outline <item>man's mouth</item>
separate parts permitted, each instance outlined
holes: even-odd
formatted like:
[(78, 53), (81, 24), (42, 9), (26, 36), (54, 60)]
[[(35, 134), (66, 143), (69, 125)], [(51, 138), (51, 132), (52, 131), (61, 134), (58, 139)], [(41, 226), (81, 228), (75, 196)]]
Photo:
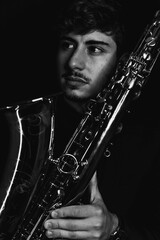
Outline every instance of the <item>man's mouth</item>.
[(61, 76), (66, 80), (66, 82), (70, 84), (75, 84), (73, 85), (78, 84), (88, 84), (90, 81), (90, 79), (85, 76), (81, 73), (77, 72), (71, 72), (69, 73), (65, 73)]
[(72, 76), (66, 76), (64, 77), (67, 82), (71, 82), (76, 84), (77, 83), (81, 83), (86, 84), (89, 82), (87, 80), (81, 77), (70, 75)]

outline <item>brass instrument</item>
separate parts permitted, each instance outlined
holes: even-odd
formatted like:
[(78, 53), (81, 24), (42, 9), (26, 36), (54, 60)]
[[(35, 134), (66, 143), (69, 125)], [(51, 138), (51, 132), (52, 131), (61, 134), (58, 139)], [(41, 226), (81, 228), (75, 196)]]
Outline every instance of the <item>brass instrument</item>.
[[(108, 86), (99, 93), (95, 99), (91, 99), (88, 103), (86, 113), (66, 147), (63, 153), (58, 159), (54, 159), (53, 153), (54, 127), (54, 112), (52, 108), (53, 102), (52, 98), (47, 99), (43, 98), (39, 100), (30, 102), (25, 105), (8, 108), (16, 112), (16, 122), (18, 122), (19, 134), (19, 147), (17, 150), (18, 155), (15, 166), (13, 163), (13, 170), (10, 174), (10, 181), (6, 188), (7, 190), (4, 195), (0, 210), (0, 240), (8, 239), (13, 240), (41, 240), (46, 239), (43, 224), (48, 217), (51, 210), (64, 206), (69, 205), (78, 200), (83, 194), (89, 182), (95, 171), (99, 161), (114, 134), (117, 127), (128, 105), (142, 88), (146, 82), (160, 53), (160, 10), (157, 11), (151, 24), (145, 30), (139, 42), (134, 50), (129, 56), (122, 67), (118, 67)], [(15, 211), (10, 206), (12, 200), (16, 201), (14, 194), (19, 191), (25, 194), (26, 201), (22, 216), (15, 223), (9, 234), (7, 231), (9, 223), (15, 221), (12, 217)], [(32, 170), (27, 170), (32, 177), (24, 176), (22, 171), (24, 162), (23, 159), (26, 155), (23, 147), (25, 140), (29, 141), (30, 148), (37, 145), (34, 156), (36, 160)], [(36, 172), (38, 160), (41, 164)], [(24, 181), (23, 184), (20, 180), (20, 175)], [(29, 153), (34, 149), (28, 149)], [(3, 110), (7, 113), (7, 109)]]

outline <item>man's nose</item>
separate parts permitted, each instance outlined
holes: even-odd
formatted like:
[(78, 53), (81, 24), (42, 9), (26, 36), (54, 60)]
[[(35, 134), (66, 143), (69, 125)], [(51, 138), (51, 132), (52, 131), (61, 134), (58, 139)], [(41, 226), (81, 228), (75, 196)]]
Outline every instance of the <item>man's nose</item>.
[(81, 50), (76, 50), (72, 55), (69, 61), (69, 63), (68, 63), (70, 68), (73, 69), (77, 69), (81, 70), (85, 68), (86, 61), (86, 57), (84, 52)]

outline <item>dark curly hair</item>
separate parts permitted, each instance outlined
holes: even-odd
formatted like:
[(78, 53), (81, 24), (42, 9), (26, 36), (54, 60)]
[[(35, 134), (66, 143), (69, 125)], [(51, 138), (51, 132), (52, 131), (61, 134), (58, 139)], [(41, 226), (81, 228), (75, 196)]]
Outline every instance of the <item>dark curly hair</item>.
[(64, 8), (58, 20), (58, 33), (61, 35), (66, 34), (70, 32), (73, 32), (77, 34), (85, 34), (89, 32), (97, 30), (112, 36), (116, 43), (119, 53), (121, 50), (123, 45), (124, 35), (124, 29), (120, 16), (121, 10), (121, 6), (119, 2), (115, 0), (71, 0)]

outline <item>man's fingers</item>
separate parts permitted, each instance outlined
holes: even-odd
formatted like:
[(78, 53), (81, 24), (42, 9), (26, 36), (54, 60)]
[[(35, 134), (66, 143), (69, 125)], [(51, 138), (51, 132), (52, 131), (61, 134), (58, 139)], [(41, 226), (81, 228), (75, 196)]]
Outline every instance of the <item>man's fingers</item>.
[(89, 220), (87, 219), (66, 219), (51, 219), (46, 221), (44, 225), (45, 228), (48, 229), (60, 229), (74, 231), (88, 231), (88, 229), (92, 229), (95, 224), (94, 218), (90, 218)]
[(46, 231), (46, 235), (48, 238), (61, 239), (88, 239), (86, 238), (90, 239), (92, 238), (93, 240), (91, 233), (87, 231), (74, 231), (58, 230), (48, 230), (50, 231)]
[(95, 211), (93, 211), (93, 208), (95, 208), (95, 206), (89, 205), (74, 205), (76, 206), (71, 206), (63, 207), (59, 209), (57, 209), (51, 212), (51, 215), (53, 219), (56, 218), (69, 218), (67, 217), (74, 218), (82, 218), (89, 217), (95, 215)]

